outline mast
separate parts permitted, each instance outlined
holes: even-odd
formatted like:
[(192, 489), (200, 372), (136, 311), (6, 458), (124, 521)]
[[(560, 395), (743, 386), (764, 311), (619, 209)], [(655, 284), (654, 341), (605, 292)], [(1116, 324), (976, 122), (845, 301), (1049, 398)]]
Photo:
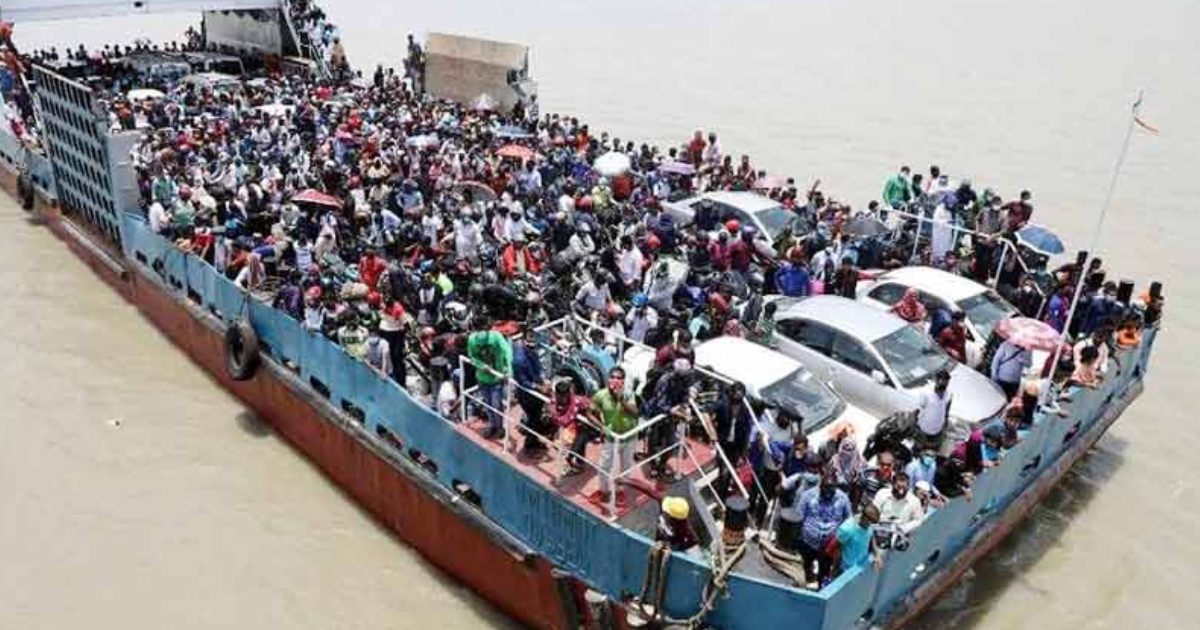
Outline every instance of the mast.
[(1067, 317), (1062, 330), (1060, 343), (1055, 352), (1051, 367), (1050, 379), (1053, 379), (1061, 357), (1063, 345), (1067, 342), (1067, 338), (1078, 307), (1087, 272), (1092, 260), (1096, 258), (1096, 252), (1103, 229), (1130, 144), (1133, 131), (1137, 121), (1138, 111), (1144, 100), (1144, 90), (1140, 90), (1138, 96), (1131, 109), (1127, 126), (1115, 166), (1112, 172), (1108, 188), (1095, 224), (1084, 261), (1082, 261)]

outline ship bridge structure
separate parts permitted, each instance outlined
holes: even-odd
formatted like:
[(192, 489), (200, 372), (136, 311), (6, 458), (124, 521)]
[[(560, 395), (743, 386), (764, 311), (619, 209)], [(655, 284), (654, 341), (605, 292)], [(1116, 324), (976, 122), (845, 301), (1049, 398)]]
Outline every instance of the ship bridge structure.
[(0, 19), (16, 23), (116, 16), (130, 16), (148, 14), (238, 10), (279, 9), (285, 0), (7, 0), (0, 2)]

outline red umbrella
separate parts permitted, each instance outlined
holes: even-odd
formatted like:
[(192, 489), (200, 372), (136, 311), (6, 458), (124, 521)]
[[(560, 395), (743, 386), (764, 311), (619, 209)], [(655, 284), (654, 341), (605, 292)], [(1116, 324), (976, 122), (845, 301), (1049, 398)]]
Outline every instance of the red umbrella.
[(502, 157), (507, 157), (522, 160), (527, 160), (536, 158), (538, 154), (533, 150), (521, 145), (515, 144), (508, 144), (497, 150), (496, 154)]
[(292, 197), (292, 202), (304, 202), (328, 206), (336, 208), (341, 208), (343, 204), (337, 197), (312, 189), (308, 189)]
[(1061, 334), (1048, 324), (1039, 320), (1025, 317), (1011, 317), (1000, 322), (996, 329), (999, 335), (1019, 347), (1036, 351), (1054, 351), (1058, 346), (1061, 340)]

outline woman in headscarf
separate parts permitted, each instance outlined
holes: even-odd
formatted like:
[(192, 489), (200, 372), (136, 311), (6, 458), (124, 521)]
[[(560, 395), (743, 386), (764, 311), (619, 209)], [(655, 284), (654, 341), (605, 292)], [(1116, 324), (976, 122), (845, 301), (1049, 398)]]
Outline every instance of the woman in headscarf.
[(916, 324), (924, 322), (927, 314), (924, 305), (919, 301), (917, 289), (909, 288), (905, 292), (901, 300), (891, 307), (891, 312), (907, 322)]
[(858, 449), (856, 441), (852, 435), (847, 434), (839, 441), (837, 451), (829, 462), (830, 469), (837, 474), (839, 481), (845, 489), (853, 505), (857, 505), (861, 498), (863, 481), (867, 462)]

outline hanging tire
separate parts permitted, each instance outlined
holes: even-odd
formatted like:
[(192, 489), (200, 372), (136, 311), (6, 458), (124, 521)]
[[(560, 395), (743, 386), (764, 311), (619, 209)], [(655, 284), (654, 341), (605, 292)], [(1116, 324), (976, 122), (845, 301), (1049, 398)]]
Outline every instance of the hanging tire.
[(224, 339), (227, 369), (232, 379), (236, 381), (245, 381), (251, 379), (259, 366), (260, 358), (260, 347), (257, 335), (248, 320), (240, 319), (227, 327)]
[(27, 211), (33, 210), (35, 203), (35, 189), (30, 179), (26, 173), (21, 173), (17, 179), (17, 192), (22, 208)]

